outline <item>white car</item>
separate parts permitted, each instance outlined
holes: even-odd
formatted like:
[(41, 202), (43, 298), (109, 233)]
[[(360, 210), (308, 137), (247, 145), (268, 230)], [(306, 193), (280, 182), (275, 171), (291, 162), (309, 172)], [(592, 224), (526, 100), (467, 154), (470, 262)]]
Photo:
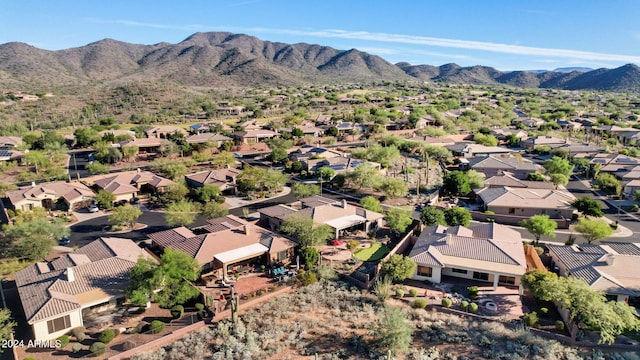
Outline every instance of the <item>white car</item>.
[(99, 208), (94, 204), (92, 204), (88, 206), (87, 209), (90, 213), (95, 213), (99, 211)]

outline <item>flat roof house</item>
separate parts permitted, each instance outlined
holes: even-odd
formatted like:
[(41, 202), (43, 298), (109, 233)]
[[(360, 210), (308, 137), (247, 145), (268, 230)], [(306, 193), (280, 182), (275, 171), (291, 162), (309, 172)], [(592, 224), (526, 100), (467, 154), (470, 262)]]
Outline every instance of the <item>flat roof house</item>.
[(443, 275), (492, 283), (495, 289), (499, 284), (520, 286), (520, 279), (527, 269), (526, 258), (520, 233), (506, 226), (494, 223), (483, 223), (467, 227), (459, 226), (452, 227), (440, 226), (427, 227), (419, 236), (409, 255), (418, 265), (413, 279), (422, 281), (426, 280), (435, 283), (441, 283)]
[(84, 321), (91, 313), (109, 309), (115, 306), (119, 300), (123, 299), (129, 282), (129, 273), (140, 257), (152, 258), (146, 251), (137, 246), (132, 240), (116, 238), (100, 238), (72, 252), (49, 262), (38, 262), (15, 273), (15, 282), (27, 322), (32, 328), (34, 338), (38, 340), (51, 340), (67, 333), (73, 328), (85, 325)]

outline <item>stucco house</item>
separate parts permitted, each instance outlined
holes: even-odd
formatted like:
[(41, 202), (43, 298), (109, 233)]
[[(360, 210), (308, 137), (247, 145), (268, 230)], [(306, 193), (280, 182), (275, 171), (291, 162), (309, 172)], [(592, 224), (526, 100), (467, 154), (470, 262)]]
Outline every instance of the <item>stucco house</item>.
[(186, 142), (189, 144), (198, 144), (211, 143), (217, 148), (221, 147), (224, 143), (228, 141), (232, 141), (232, 138), (216, 133), (206, 132), (192, 135), (186, 138)]
[(140, 257), (151, 258), (153, 257), (131, 240), (116, 238), (101, 238), (50, 262), (38, 262), (15, 273), (15, 282), (27, 323), (31, 326), (33, 338), (37, 340), (51, 340), (67, 333), (74, 328), (84, 326), (84, 319), (91, 313), (110, 310), (124, 299), (126, 287), (128, 286), (129, 273)]
[(412, 279), (437, 283), (443, 282), (443, 276), (450, 276), (460, 278), (470, 279), (492, 283), (494, 288), (500, 285), (508, 285), (519, 286), (521, 277), (527, 271), (527, 264), (522, 239), (520, 233), (506, 226), (494, 223), (483, 223), (467, 227), (459, 226), (452, 227), (438, 226), (428, 227), (422, 231), (408, 256), (417, 263), (417, 269)]
[(454, 156), (460, 156), (466, 158), (481, 156), (496, 155), (506, 155), (510, 154), (514, 152), (513, 150), (501, 147), (495, 146), (487, 146), (479, 144), (473, 143), (458, 143), (445, 147), (451, 151)]
[(235, 131), (230, 135), (239, 142), (245, 144), (252, 144), (265, 141), (272, 138), (273, 138), (279, 135), (275, 132), (270, 130), (261, 129), (255, 130)]
[(213, 275), (222, 278), (255, 266), (277, 264), (287, 264), (291, 261), (296, 243), (270, 231), (247, 222), (240, 218), (233, 215), (208, 220), (208, 225), (198, 229), (198, 234), (185, 227), (180, 227), (150, 234), (153, 246), (162, 249), (168, 248), (177, 249), (185, 252), (197, 260), (202, 268), (202, 272), (208, 276)]
[(188, 187), (197, 189), (202, 187), (205, 185), (214, 185), (219, 187), (221, 191), (234, 192), (236, 184), (236, 179), (243, 171), (236, 169), (212, 169), (198, 172), (193, 174), (185, 175), (186, 183)]
[(83, 179), (86, 184), (93, 187), (97, 190), (101, 189), (110, 192), (115, 195), (115, 202), (125, 200), (129, 201), (136, 197), (140, 197), (140, 194), (154, 194), (161, 193), (170, 185), (175, 182), (148, 171), (133, 170), (129, 171), (109, 174), (99, 175)]
[(536, 173), (538, 169), (536, 165), (530, 161), (515, 157), (499, 156), (480, 156), (467, 159), (469, 163), (469, 168), (483, 174), (488, 178), (495, 176), (505, 174), (503, 173), (508, 172), (518, 179), (526, 180), (530, 174)]
[(305, 217), (309, 217), (317, 224), (325, 224), (331, 227), (334, 232), (334, 238), (339, 238), (343, 232), (356, 230), (371, 231), (375, 230), (380, 225), (384, 215), (370, 210), (348, 204), (346, 200), (338, 201), (320, 196), (314, 196), (301, 199), (301, 209), (296, 209), (282, 204), (269, 207), (258, 210), (260, 214), (262, 222), (273, 229), (277, 229), (286, 218), (294, 214)]
[(570, 204), (577, 199), (568, 191), (552, 189), (513, 188), (506, 186), (501, 187), (486, 187), (475, 192), (480, 200), (483, 210), (488, 210), (500, 215), (512, 215), (522, 217), (529, 217), (534, 215), (543, 214), (549, 215), (551, 219), (571, 219), (575, 208)]
[(95, 193), (88, 187), (80, 182), (74, 181), (69, 182), (61, 181), (55, 182), (36, 184), (14, 190), (6, 190), (6, 196), (9, 201), (9, 206), (16, 210), (27, 211), (37, 207), (42, 207), (48, 210), (76, 210), (86, 207), (95, 202)]
[(640, 245), (636, 243), (604, 243), (600, 245), (583, 244), (568, 246), (548, 244), (549, 253), (561, 276), (572, 276), (584, 280), (592, 289), (604, 292), (610, 300), (623, 301), (640, 308)]
[(171, 135), (175, 134), (179, 134), (186, 137), (187, 135), (187, 131), (181, 127), (170, 125), (161, 125), (163, 126), (158, 126), (145, 130), (145, 134), (146, 134), (148, 138), (166, 138)]

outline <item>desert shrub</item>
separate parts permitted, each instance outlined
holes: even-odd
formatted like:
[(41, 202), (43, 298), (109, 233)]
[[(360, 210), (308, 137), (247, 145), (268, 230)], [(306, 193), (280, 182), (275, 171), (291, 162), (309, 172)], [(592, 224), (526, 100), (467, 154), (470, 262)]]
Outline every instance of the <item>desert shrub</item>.
[(416, 297), (417, 295), (417, 290), (412, 288), (412, 289), (409, 290), (409, 295), (412, 297)]
[(549, 309), (545, 307), (544, 307), (540, 308), (541, 317), (542, 316), (547, 316), (549, 312)]
[(95, 342), (90, 346), (89, 351), (96, 357), (101, 355), (104, 354), (105, 350), (106, 350), (106, 346), (104, 343), (100, 342)]
[(78, 342), (81, 342), (85, 340), (86, 339), (85, 328), (83, 327), (76, 327), (71, 330), (72, 335), (75, 337)]
[(453, 303), (451, 299), (447, 298), (443, 298), (445, 299), (442, 299), (441, 305), (448, 308), (452, 306)]
[(148, 323), (145, 321), (140, 321), (136, 327), (136, 332), (141, 333), (146, 332), (148, 329), (149, 323)]
[(123, 349), (126, 351), (133, 349), (136, 347), (137, 347), (137, 345), (134, 341), (130, 340), (128, 340), (123, 343)]
[(555, 328), (558, 330), (564, 330), (565, 326), (564, 322), (561, 320), (557, 320), (555, 323)]
[(391, 296), (391, 280), (387, 277), (382, 277), (377, 280), (374, 286), (373, 290), (376, 295), (380, 301), (384, 302), (385, 301)]
[(184, 314), (184, 307), (181, 305), (176, 305), (172, 307), (170, 311), (172, 317), (175, 319), (181, 318)]
[(106, 329), (102, 331), (98, 337), (99, 342), (106, 344), (110, 342), (115, 338), (117, 334), (116, 330), (112, 329)]
[(195, 305), (195, 309), (198, 311), (200, 311), (204, 310), (205, 307), (204, 304), (200, 303), (196, 303)]
[(544, 248), (540, 247), (534, 247), (535, 250), (538, 255), (539, 256), (543, 254), (544, 252)]
[(486, 210), (485, 212), (484, 210), (484, 213), (490, 215), (494, 215), (495, 213), (495, 212), (490, 210)]
[(396, 289), (395, 293), (396, 297), (400, 298), (404, 297), (405, 293), (405, 290), (403, 288), (399, 288), (397, 289)]
[(478, 286), (469, 286), (471, 287), (467, 287), (467, 290), (470, 298), (477, 298), (478, 296), (479, 291)]
[(312, 271), (308, 271), (301, 274), (300, 275), (300, 279), (303, 285), (306, 286), (313, 284), (317, 282), (317, 275)]
[(264, 295), (264, 290), (260, 289), (262, 290), (258, 290), (256, 293), (257, 296), (261, 296)]
[(416, 308), (423, 309), (427, 307), (427, 300), (425, 299), (416, 299), (413, 303), (413, 307)]
[(523, 315), (523, 320), (526, 325), (530, 327), (537, 327), (539, 326), (539, 322), (538, 317), (536, 311)]
[(149, 330), (154, 334), (157, 334), (163, 331), (165, 325), (164, 322), (163, 322), (159, 320), (153, 320), (149, 326)]
[(476, 313), (478, 310), (478, 304), (476, 303), (470, 303), (468, 306), (468, 311), (471, 313)]
[(70, 342), (70, 339), (69, 335), (62, 335), (57, 339), (60, 343), (60, 347), (63, 348), (67, 346)]
[(72, 347), (72, 353), (77, 353), (81, 351), (82, 349), (82, 344), (78, 343), (74, 343)]
[(466, 311), (469, 305), (470, 304), (466, 301), (462, 301), (460, 304), (460, 308), (464, 311)]

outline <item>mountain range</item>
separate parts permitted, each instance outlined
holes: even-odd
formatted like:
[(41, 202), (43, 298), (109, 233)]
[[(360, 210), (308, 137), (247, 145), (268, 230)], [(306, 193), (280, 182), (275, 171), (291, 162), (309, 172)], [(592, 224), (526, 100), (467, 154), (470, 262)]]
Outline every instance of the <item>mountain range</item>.
[(13, 42), (0, 45), (0, 86), (10, 89), (36, 88), (103, 83), (120, 83), (140, 81), (162, 81), (185, 85), (215, 87), (273, 85), (293, 86), (297, 85), (345, 82), (394, 81), (425, 81), (493, 85), (498, 84), (531, 88), (549, 88), (573, 90), (593, 90), (640, 93), (640, 68), (632, 63), (613, 69), (560, 68), (553, 71), (515, 71), (505, 72), (484, 66), (462, 67), (456, 64), (437, 66), (402, 63), (392, 64), (379, 57), (356, 49), (340, 50), (325, 46), (302, 43), (292, 44), (264, 41), (252, 36), (222, 32), (194, 33), (178, 44), (164, 43), (141, 45), (106, 39), (76, 48), (53, 51), (44, 50), (23, 43)]

